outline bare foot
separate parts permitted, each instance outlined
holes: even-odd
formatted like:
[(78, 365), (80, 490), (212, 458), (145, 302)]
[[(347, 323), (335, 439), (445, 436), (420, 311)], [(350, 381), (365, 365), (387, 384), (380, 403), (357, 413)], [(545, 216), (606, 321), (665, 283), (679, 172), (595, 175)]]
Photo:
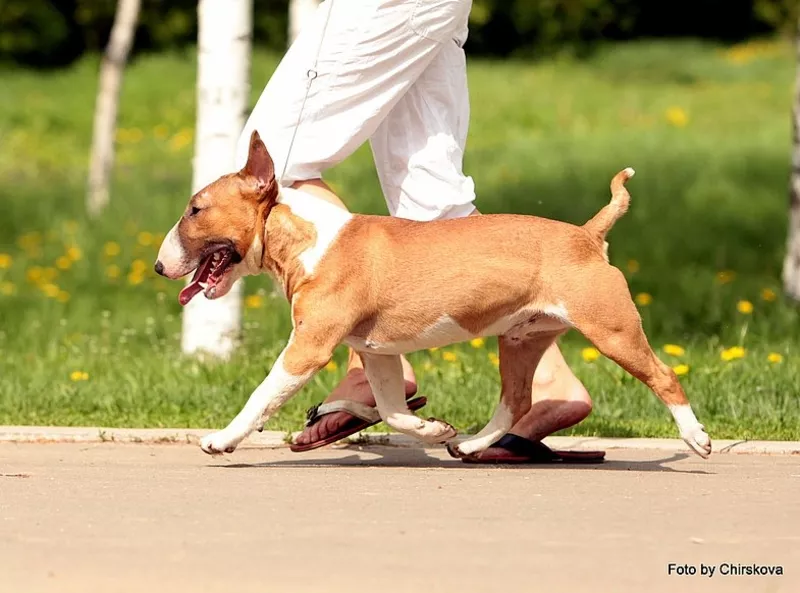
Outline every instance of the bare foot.
[[(532, 406), (528, 413), (519, 420), (508, 433), (537, 442), (556, 432), (573, 426), (584, 420), (592, 412), (592, 402), (588, 392), (566, 364), (555, 343), (546, 352), (535, 374), (532, 387)], [(493, 459), (518, 457), (518, 455), (503, 448), (491, 447), (482, 452), (480, 456)]]
[[(327, 403), (344, 399), (358, 402), (373, 407), (375, 406), (375, 400), (363, 369), (358, 366), (350, 369), (345, 377), (328, 396), (325, 401)], [(297, 445), (304, 445), (319, 441), (339, 431), (347, 424), (354, 421), (354, 417), (346, 412), (342, 411), (324, 415), (314, 424), (305, 428), (301, 434), (294, 440)], [(418, 389), (412, 373), (406, 372), (405, 390), (407, 396), (414, 395)]]

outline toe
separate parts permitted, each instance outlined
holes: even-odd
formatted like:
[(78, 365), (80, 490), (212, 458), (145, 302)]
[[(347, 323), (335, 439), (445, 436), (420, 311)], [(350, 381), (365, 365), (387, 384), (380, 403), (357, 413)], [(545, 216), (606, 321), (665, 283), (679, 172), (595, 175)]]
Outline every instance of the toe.
[(336, 412), (324, 416), (311, 426), (305, 428), (303, 432), (297, 437), (295, 442), (300, 445), (307, 445), (322, 440), (339, 431), (346, 422), (353, 417), (345, 412)]

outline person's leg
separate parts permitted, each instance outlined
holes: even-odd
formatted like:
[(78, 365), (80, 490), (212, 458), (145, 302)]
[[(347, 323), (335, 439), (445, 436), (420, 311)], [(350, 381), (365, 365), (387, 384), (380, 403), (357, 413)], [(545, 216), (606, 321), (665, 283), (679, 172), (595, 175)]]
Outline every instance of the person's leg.
[[(245, 163), (250, 133), (257, 129), (271, 153), (280, 184), (303, 189), (345, 209), (344, 204), (322, 180), (322, 173), (348, 156), (374, 133), (397, 102), (436, 56), (456, 26), (469, 12), (470, 0), (369, 0), (328, 0), (320, 6), (313, 20), (303, 30), (275, 71), (252, 112), (241, 135), (237, 155), (238, 165)], [(351, 355), (351, 371), (328, 399), (362, 400), (374, 407), (374, 401), (358, 358)], [(410, 365), (403, 363), (407, 394), (414, 394), (416, 386)], [(309, 87), (307, 74), (313, 71), (317, 74)], [(353, 419), (349, 414), (339, 414), (345, 419)]]
[[(459, 43), (448, 43), (395, 106), (371, 139), (377, 169), (390, 212), (394, 215), (420, 220), (429, 220), (479, 214), (472, 203), (475, 197), (473, 181), (463, 174), (462, 166), (468, 128), (469, 110), (465, 60), (462, 48), (465, 32)], [(532, 409), (512, 428), (511, 433), (527, 439), (537, 440), (582, 421), (591, 412), (592, 403), (588, 393), (566, 364), (555, 343), (545, 353), (534, 376), (532, 391)], [(326, 398), (326, 404), (344, 399), (371, 406), (376, 405), (360, 360), (351, 352), (346, 379)], [(348, 412), (333, 412), (322, 417), (299, 435), (295, 443), (305, 445), (322, 440), (343, 429), (353, 418)], [(404, 360), (407, 395), (416, 392), (416, 384), (411, 366)], [(505, 453), (501, 450), (491, 449), (484, 453), (500, 457)]]

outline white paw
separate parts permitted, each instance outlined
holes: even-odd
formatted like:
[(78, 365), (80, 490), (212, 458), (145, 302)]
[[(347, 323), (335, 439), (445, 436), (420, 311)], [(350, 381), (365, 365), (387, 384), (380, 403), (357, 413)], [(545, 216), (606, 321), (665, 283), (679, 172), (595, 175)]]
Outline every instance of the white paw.
[(238, 438), (232, 438), (223, 431), (220, 431), (206, 436), (201, 439), (200, 444), (201, 449), (206, 453), (212, 455), (220, 455), (224, 453), (232, 453), (235, 449), (242, 439)]
[(441, 444), (453, 439), (458, 435), (457, 430), (448, 423), (431, 417), (427, 422), (423, 433), (421, 437), (426, 443), (433, 444)]
[(471, 457), (475, 456), (475, 453), (464, 449), (463, 447), (464, 443), (456, 444), (451, 442), (446, 444), (447, 450), (451, 457), (458, 459), (462, 459)]
[(481, 438), (473, 438), (454, 445), (448, 444), (448, 450), (452, 456), (459, 458), (475, 456), (485, 450), (490, 445), (492, 441)]
[(698, 424), (693, 428), (682, 432), (681, 437), (689, 446), (694, 452), (703, 458), (709, 458), (712, 449), (710, 437), (705, 431), (703, 424)]

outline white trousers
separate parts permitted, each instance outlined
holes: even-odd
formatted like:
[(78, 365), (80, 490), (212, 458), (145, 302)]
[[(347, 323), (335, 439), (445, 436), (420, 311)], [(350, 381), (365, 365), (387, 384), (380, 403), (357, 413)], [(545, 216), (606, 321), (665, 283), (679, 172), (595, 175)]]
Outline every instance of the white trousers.
[[(323, 172), (351, 155), (360, 145), (369, 140), (390, 214), (419, 221), (468, 216), (474, 209), (474, 183), (462, 170), (469, 116), (469, 102), (463, 46), (467, 36), (467, 22), (473, 0), (325, 0), (294, 42), (269, 81), (250, 116), (237, 146), (237, 166), (242, 167), (246, 161), (249, 137), (253, 129), (257, 129), (274, 160), (276, 173), (282, 184), (321, 177)], [(317, 74), (308, 91), (308, 72), (313, 69), (318, 52)]]

